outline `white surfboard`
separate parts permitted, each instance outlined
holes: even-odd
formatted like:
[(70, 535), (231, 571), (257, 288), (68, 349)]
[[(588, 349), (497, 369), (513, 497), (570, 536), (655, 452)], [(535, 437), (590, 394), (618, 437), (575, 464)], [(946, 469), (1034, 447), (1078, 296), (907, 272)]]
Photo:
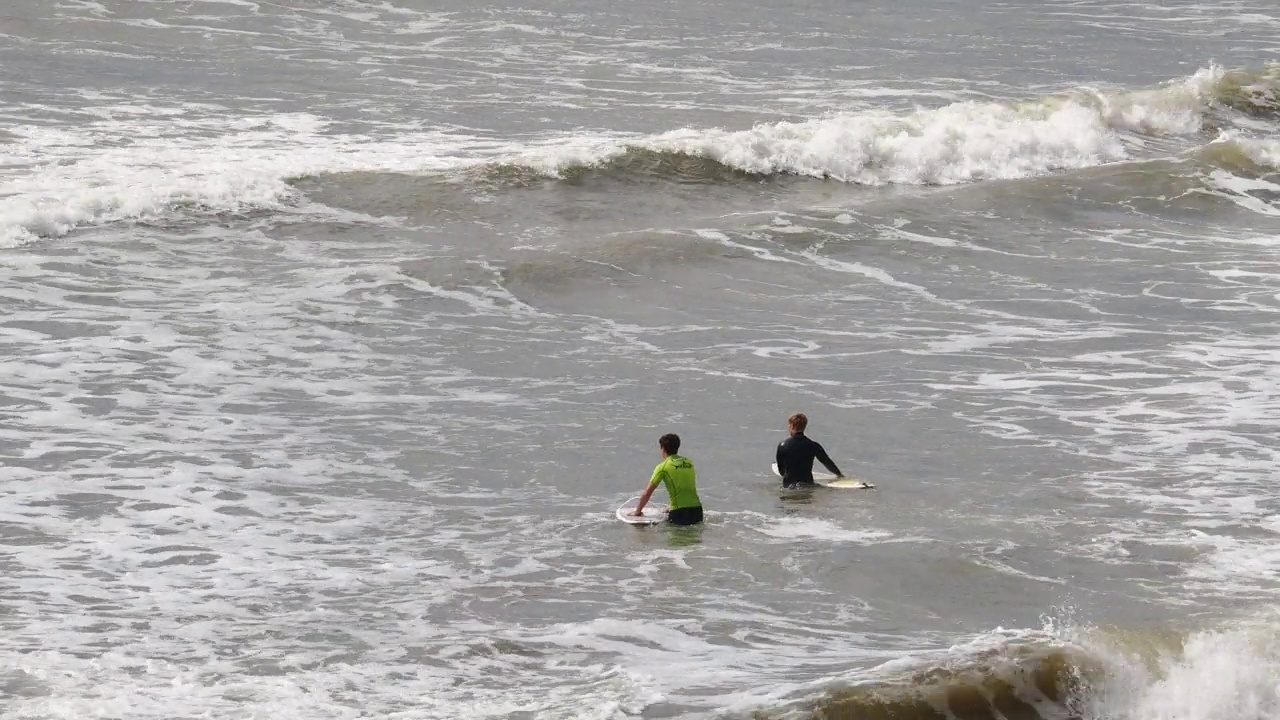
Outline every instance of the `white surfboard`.
[[(848, 476), (838, 478), (834, 474), (823, 472), (815, 472), (813, 475), (816, 484), (835, 489), (871, 489), (875, 487), (874, 485)], [(776, 476), (781, 477), (777, 464), (773, 463), (770, 467)]]
[(652, 501), (647, 505), (643, 515), (635, 516), (631, 514), (639, 503), (640, 495), (630, 499), (617, 509), (615, 515), (618, 520), (633, 525), (651, 525), (666, 521), (666, 514), (660, 506), (656, 507)]

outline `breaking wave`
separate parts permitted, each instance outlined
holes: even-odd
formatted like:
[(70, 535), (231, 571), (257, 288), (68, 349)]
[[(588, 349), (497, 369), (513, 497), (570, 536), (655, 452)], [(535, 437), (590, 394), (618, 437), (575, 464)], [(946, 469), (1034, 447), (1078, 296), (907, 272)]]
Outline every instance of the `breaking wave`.
[(903, 184), (944, 185), (985, 180), (1024, 178), (1143, 157), (1145, 146), (1163, 138), (1184, 138), (1189, 148), (1214, 139), (1228, 122), (1231, 110), (1264, 117), (1280, 112), (1280, 67), (1280, 63), (1255, 71), (1210, 68), (1150, 90), (1117, 92), (1083, 89), (1020, 103), (964, 102), (902, 114), (869, 112), (763, 125), (740, 131), (685, 129), (640, 139), (569, 142), (558, 148), (540, 148), (515, 160), (516, 164), (573, 182), (589, 172), (658, 174), (689, 180), (718, 180), (796, 175), (867, 185)]
[(789, 706), (755, 710), (755, 719), (802, 716), (816, 720), (1071, 720), (1271, 720), (1280, 711), (1280, 628), (1273, 621), (1181, 635), (1170, 632), (1142, 632), (1092, 629), (1087, 631), (995, 632), (947, 650), (885, 663), (853, 681), (838, 683), (818, 696)]
[(690, 183), (756, 182), (791, 176), (825, 179), (865, 185), (946, 185), (987, 180), (1024, 178), (1130, 160), (1196, 155), (1229, 171), (1271, 173), (1280, 163), (1276, 142), (1254, 137), (1259, 121), (1280, 114), (1280, 63), (1257, 70), (1204, 69), (1194, 75), (1140, 91), (1079, 90), (1022, 102), (964, 102), (906, 113), (875, 111), (761, 125), (746, 130), (684, 129), (651, 136), (574, 135), (516, 144), (421, 130), (372, 136), (334, 133), (325, 119), (302, 114), (253, 118), (183, 118), (181, 109), (152, 118), (141, 112), (73, 128), (13, 127), (4, 141), (6, 160), (0, 167), (0, 246), (21, 244), (37, 237), (58, 237), (81, 227), (123, 222), (289, 210), (308, 203), (289, 180), (298, 176), (369, 172), (468, 176), (517, 185), (536, 179), (585, 184), (600, 177)]

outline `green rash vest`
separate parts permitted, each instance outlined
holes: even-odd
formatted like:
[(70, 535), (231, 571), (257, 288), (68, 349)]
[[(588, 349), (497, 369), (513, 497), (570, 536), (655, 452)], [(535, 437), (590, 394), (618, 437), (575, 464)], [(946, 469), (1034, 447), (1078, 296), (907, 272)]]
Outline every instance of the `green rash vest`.
[(656, 466), (649, 484), (655, 486), (660, 482), (664, 484), (670, 499), (670, 510), (702, 506), (696, 490), (695, 472), (693, 464), (688, 458), (678, 455), (670, 455)]

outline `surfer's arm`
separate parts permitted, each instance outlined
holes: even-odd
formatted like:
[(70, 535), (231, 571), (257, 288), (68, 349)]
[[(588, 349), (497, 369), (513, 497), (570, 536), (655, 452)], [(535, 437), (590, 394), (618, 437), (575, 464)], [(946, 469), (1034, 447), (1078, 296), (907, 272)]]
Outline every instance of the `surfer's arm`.
[(833, 461), (829, 457), (820, 444), (814, 443), (816, 452), (815, 457), (831, 472), (838, 477), (843, 477), (842, 473)]
[(651, 482), (643, 492), (636, 507), (632, 513), (632, 515), (638, 516), (642, 515), (642, 511), (647, 504), (657, 486), (657, 482)]
[(777, 469), (778, 475), (785, 480), (785, 467), (783, 464), (783, 447), (782, 443), (779, 443), (776, 449), (775, 456), (775, 462)]

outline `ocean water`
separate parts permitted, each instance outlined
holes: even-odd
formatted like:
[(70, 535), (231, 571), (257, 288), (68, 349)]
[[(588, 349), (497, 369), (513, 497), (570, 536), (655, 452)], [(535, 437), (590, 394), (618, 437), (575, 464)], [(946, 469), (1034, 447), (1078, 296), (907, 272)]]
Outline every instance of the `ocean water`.
[[(20, 720), (623, 718), (998, 720), (1270, 720), (1280, 715), (1280, 27), (1273, 3), (1087, 0), (789, 3), (545, 0), (484, 6), (452, 0), (7, 0), (0, 24), (0, 718)], [(680, 433), (709, 516), (701, 528), (634, 528), (615, 521), (612, 510), (644, 487), (665, 432)], [(784, 491), (768, 469), (793, 411), (847, 473), (877, 484), (872, 491)]]

